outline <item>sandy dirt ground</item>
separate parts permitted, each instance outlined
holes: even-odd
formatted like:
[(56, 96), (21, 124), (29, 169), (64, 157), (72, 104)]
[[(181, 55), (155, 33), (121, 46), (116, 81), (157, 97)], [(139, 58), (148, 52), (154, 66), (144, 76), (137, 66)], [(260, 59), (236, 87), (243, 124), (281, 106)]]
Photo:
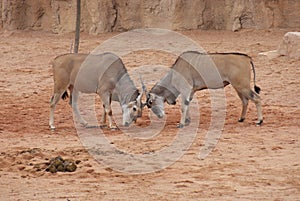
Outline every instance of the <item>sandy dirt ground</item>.
[[(264, 124), (260, 127), (254, 126), (257, 119), (255, 105), (250, 102), (246, 122), (237, 123), (241, 109), (241, 103), (232, 86), (226, 87), (226, 120), (221, 137), (212, 153), (202, 161), (197, 158), (211, 121), (209, 92), (205, 91), (198, 92), (194, 99), (199, 101), (199, 112), (201, 121), (195, 139), (182, 157), (168, 167), (148, 174), (130, 174), (118, 171), (94, 159), (82, 144), (74, 124), (72, 111), (66, 100), (59, 102), (55, 113), (56, 131), (50, 131), (48, 126), (49, 114), (49, 102), (53, 89), (53, 75), (50, 61), (58, 55), (69, 52), (73, 34), (57, 35), (44, 32), (5, 32), (0, 34), (0, 190), (0, 200), (77, 200), (252, 200), (300, 200), (300, 125), (299, 121), (300, 115), (299, 99), (300, 91), (300, 61), (282, 57), (270, 60), (257, 53), (277, 49), (283, 36), (288, 30), (244, 30), (235, 33), (228, 31), (189, 31), (181, 33), (194, 40), (206, 50), (212, 52), (242, 52), (251, 56), (256, 66), (257, 83), (262, 89), (261, 94), (264, 117)], [(105, 135), (121, 150), (141, 154), (154, 152), (170, 144), (178, 131), (176, 126), (180, 118), (179, 106), (166, 106), (167, 118), (162, 132), (151, 139), (125, 138), (123, 132), (105, 130)], [(128, 70), (147, 64), (159, 64), (170, 66), (176, 59), (166, 54), (146, 50), (142, 52), (133, 53), (122, 58)], [(80, 161), (76, 171), (71, 173), (60, 172), (54, 174), (44, 171), (42, 164), (57, 156)], [(80, 52), (89, 52), (103, 42), (117, 33), (95, 36), (81, 35)], [(143, 117), (137, 121), (137, 127), (148, 127), (150, 114), (146, 107)], [(161, 73), (152, 74), (144, 68), (145, 79), (151, 78), (152, 85), (161, 78)], [(137, 75), (133, 80), (140, 87)]]

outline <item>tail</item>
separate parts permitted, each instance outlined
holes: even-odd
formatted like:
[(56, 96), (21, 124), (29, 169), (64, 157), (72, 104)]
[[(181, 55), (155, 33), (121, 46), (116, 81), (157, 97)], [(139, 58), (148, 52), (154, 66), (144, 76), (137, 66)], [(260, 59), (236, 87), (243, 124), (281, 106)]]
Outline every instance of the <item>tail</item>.
[(259, 94), (261, 90), (260, 87), (259, 88), (256, 84), (256, 77), (255, 68), (253, 63), (251, 59), (250, 62), (252, 67), (253, 73), (254, 87), (254, 89), (257, 94)]
[(68, 94), (67, 91), (65, 91), (62, 96), (63, 101), (64, 100), (70, 96)]

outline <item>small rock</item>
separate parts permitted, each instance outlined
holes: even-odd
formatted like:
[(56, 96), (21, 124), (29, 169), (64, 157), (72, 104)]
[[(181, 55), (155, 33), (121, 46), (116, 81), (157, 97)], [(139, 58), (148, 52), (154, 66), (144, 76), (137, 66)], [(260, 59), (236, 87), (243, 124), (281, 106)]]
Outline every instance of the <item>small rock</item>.
[(262, 52), (257, 55), (261, 56), (265, 56), (269, 59), (273, 59), (278, 57), (281, 55), (276, 51), (278, 50), (272, 50), (274, 51)]

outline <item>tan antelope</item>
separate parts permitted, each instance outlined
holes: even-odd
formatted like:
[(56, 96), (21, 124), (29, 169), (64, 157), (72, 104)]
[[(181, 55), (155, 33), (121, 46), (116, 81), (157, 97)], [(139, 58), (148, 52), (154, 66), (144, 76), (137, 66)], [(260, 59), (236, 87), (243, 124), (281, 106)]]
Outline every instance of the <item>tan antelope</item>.
[(79, 96), (79, 92), (86, 93), (97, 93), (100, 97), (103, 104), (103, 115), (101, 119), (101, 124), (105, 124), (106, 120), (106, 113), (108, 116), (109, 124), (109, 128), (116, 128), (113, 124), (112, 118), (111, 101), (118, 101), (122, 107), (123, 125), (127, 126), (141, 116), (142, 108), (141, 97), (143, 93), (139, 93), (139, 91), (135, 86), (128, 73), (121, 59), (113, 53), (105, 53), (97, 55), (79, 54), (70, 53), (56, 57), (52, 63), (54, 80), (54, 93), (50, 102), (50, 118), (49, 123), (50, 129), (54, 130), (54, 113), (55, 107), (61, 97), (64, 99), (68, 97), (67, 89), (70, 89), (70, 100), (69, 104), (72, 106), (75, 116), (79, 118), (80, 122), (83, 126), (87, 126), (87, 122), (80, 115), (77, 105), (77, 101)]
[[(195, 92), (204, 89), (219, 89), (231, 84), (236, 91), (242, 102), (242, 113), (239, 122), (243, 122), (245, 118), (249, 99), (256, 104), (258, 118), (257, 125), (261, 125), (263, 121), (262, 111), (260, 98), (258, 94), (260, 92), (260, 88), (255, 85), (255, 71), (253, 63), (251, 59), (248, 55), (239, 53), (215, 53), (209, 54), (193, 51), (189, 51), (181, 54), (171, 68), (167, 75), (160, 80), (147, 94), (147, 106), (161, 119), (164, 115), (164, 102), (175, 105), (177, 97), (181, 94), (182, 101), (181, 108), (181, 119), (178, 127), (183, 127), (190, 123), (189, 108), (189, 104), (192, 99)], [(250, 89), (251, 75), (251, 66), (254, 74), (254, 91)]]

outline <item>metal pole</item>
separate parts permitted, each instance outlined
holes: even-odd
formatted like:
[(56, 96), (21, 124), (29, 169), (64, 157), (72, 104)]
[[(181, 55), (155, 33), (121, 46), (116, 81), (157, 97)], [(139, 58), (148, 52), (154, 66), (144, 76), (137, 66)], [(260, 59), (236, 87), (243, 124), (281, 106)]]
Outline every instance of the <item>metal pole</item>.
[(74, 53), (78, 53), (79, 46), (80, 32), (80, 26), (81, 10), (81, 0), (77, 0), (77, 7), (76, 22), (75, 38), (74, 49)]

